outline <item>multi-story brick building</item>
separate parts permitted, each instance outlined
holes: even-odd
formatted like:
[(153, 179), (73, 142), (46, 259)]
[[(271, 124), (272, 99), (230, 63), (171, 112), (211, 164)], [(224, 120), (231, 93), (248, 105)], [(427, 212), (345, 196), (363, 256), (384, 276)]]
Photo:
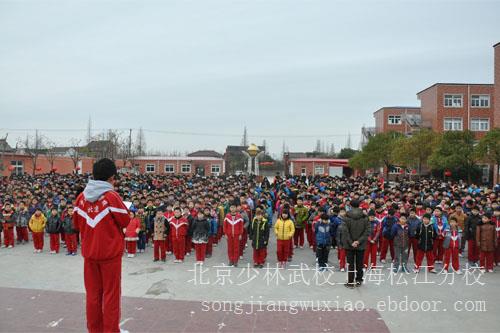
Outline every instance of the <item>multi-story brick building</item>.
[(437, 132), (469, 130), (476, 133), (478, 139), (493, 127), (495, 123), (494, 104), (494, 84), (472, 84), (450, 83), (437, 83), (417, 93), (417, 97), (421, 102), (421, 115), (422, 127), (427, 127)]
[(402, 106), (398, 107), (383, 107), (374, 112), (375, 124), (375, 133), (379, 133), (391, 131), (399, 132), (407, 135), (411, 134), (413, 130), (420, 121), (420, 107), (409, 107)]

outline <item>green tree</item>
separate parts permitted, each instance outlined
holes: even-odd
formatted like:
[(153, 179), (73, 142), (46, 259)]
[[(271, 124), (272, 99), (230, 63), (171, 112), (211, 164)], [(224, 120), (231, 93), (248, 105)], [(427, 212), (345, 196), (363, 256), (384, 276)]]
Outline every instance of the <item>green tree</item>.
[(463, 168), (466, 173), (468, 182), (471, 183), (471, 176), (476, 164), (478, 157), (475, 147), (475, 141), (473, 133), (469, 131), (448, 131), (443, 134), (436, 148), (433, 152), (429, 159), (429, 164), (432, 168), (441, 169), (448, 169), (456, 171)]
[(500, 165), (500, 128), (495, 128), (488, 132), (479, 142), (476, 148), (477, 157), (482, 160), (486, 161), (493, 164)]
[(337, 158), (342, 159), (349, 159), (353, 157), (358, 151), (350, 148), (342, 148), (338, 155), (337, 154)]
[(362, 169), (382, 167), (386, 167), (385, 172), (386, 177), (391, 166), (393, 166), (395, 162), (394, 157), (394, 149), (399, 140), (403, 135), (397, 132), (386, 132), (377, 134), (369, 139), (368, 143), (363, 147), (362, 151), (353, 156), (353, 157), (350, 161), (350, 165), (354, 168)]
[(439, 141), (439, 135), (432, 131), (427, 129), (422, 129), (409, 138), (405, 137), (401, 137), (395, 145), (394, 152), (394, 160), (399, 165), (416, 169), (419, 176), (422, 174), (422, 168), (427, 162), (430, 156), (431, 156)]

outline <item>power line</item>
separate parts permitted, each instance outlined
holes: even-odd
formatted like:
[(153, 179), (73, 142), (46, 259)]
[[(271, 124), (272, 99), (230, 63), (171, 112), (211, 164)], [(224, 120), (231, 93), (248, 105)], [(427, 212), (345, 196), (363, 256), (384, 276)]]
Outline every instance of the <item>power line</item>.
[[(322, 137), (320, 138), (337, 137), (360, 136), (362, 134), (357, 134), (355, 135), (347, 133), (348, 134), (296, 134), (298, 135), (290, 134), (269, 134), (261, 135), (259, 134), (247, 136), (255, 139), (276, 138), (287, 138), (291, 139), (296, 138), (315, 138)], [(143, 129), (144, 132), (156, 133), (160, 134), (173, 135), (196, 136), (211, 137), (241, 137), (241, 134), (226, 134), (218, 133), (196, 132), (164, 130), (147, 129)], [(37, 131), (50, 132), (62, 132), (60, 133), (69, 132), (85, 132), (89, 129), (76, 129), (38, 128), (0, 128), (0, 131), (21, 132), (33, 132)], [(105, 128), (101, 129), (91, 129), (94, 131), (106, 131), (110, 130), (121, 131), (129, 131), (131, 128)], [(137, 128), (133, 128), (133, 130), (140, 130)]]

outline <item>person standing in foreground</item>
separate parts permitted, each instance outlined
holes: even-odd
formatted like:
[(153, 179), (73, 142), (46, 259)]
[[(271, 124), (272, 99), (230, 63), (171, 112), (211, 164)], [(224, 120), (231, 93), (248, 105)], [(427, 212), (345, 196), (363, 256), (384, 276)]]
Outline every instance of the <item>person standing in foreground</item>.
[[(354, 199), (351, 203), (352, 209), (346, 214), (344, 232), (345, 236), (344, 240), (345, 242), (344, 246), (346, 250), (348, 269), (348, 281), (345, 285), (346, 287), (351, 289), (355, 286), (361, 286), (363, 279), (363, 266), (364, 252), (370, 229), (370, 224), (367, 217), (359, 207), (359, 201)], [(356, 271), (356, 278), (354, 275)], [(354, 285), (354, 278), (356, 282)]]
[(75, 211), (73, 215), (74, 228), (81, 233), (81, 251), (84, 258), (84, 281), (86, 292), (86, 306), (87, 326), (88, 332), (120, 332), (119, 324), (120, 320), (121, 277), (122, 255), (124, 251), (124, 234), (122, 230), (128, 226), (130, 219), (127, 209), (119, 195), (114, 190), (114, 186), (117, 176), (117, 170), (114, 162), (109, 159), (105, 158), (96, 162), (93, 166), (93, 180), (89, 180), (85, 190), (75, 199)]

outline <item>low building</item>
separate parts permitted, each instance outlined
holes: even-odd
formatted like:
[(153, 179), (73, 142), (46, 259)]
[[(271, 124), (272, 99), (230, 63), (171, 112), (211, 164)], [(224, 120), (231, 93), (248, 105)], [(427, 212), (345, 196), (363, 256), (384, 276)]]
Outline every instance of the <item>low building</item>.
[(150, 156), (142, 156), (140, 157), (135, 157), (133, 161), (135, 169), (140, 173), (146, 173), (170, 175), (192, 175), (196, 174), (202, 176), (217, 176), (225, 173), (225, 161), (223, 158), (209, 157), (190, 157)]
[(287, 174), (295, 176), (307, 176), (326, 175), (334, 177), (337, 176), (341, 177), (345, 176), (349, 177), (353, 174), (353, 170), (349, 166), (348, 159), (324, 158), (292, 158), (286, 160)]

